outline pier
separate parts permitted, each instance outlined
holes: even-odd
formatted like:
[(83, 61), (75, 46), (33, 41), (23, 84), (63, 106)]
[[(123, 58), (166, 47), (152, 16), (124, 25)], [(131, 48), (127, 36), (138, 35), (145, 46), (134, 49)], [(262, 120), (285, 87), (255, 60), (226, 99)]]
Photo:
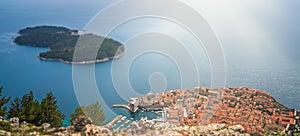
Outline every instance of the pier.
[(122, 108), (126, 109), (131, 112), (134, 113), (138, 111), (139, 110), (139, 106), (137, 101), (135, 100), (137, 99), (132, 98), (131, 99), (130, 103), (126, 105), (122, 104), (115, 104), (111, 106), (114, 108)]
[(119, 115), (117, 116), (110, 121), (104, 125), (105, 127), (109, 128), (113, 128), (114, 124), (124, 116), (121, 115)]

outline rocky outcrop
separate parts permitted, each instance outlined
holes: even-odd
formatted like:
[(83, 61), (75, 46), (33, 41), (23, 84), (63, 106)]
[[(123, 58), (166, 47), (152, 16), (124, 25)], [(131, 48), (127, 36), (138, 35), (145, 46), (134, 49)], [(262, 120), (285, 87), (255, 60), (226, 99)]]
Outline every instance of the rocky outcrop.
[(11, 132), (3, 131), (5, 130), (0, 130), (0, 135), (11, 136)]
[(20, 125), (19, 122), (19, 118), (15, 117), (11, 118), (10, 117), (9, 122), (14, 126), (19, 126)]
[(85, 116), (79, 116), (79, 117), (75, 119), (72, 123), (72, 126), (74, 126), (74, 130), (77, 132), (83, 131), (81, 130), (87, 125), (91, 125), (92, 124), (92, 120), (89, 118)]
[(47, 123), (44, 123), (40, 126), (42, 127), (44, 131), (49, 132), (51, 129), (51, 124)]
[(245, 132), (245, 129), (241, 126), (243, 125), (236, 125), (234, 126), (230, 126), (229, 129), (230, 129), (237, 132), (241, 132), (241, 133)]
[(113, 134), (110, 132), (111, 131), (105, 128), (102, 128), (98, 126), (92, 125), (88, 124), (90, 125), (86, 125), (83, 129), (82, 132), (87, 136), (96, 136), (94, 135), (99, 136), (108, 136)]

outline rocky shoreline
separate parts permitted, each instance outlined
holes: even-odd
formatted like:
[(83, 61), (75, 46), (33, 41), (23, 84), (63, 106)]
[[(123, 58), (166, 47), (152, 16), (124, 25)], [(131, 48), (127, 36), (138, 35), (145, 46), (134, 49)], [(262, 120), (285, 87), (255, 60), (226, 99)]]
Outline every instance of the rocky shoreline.
[(123, 55), (124, 54), (120, 54), (118, 55), (117, 55), (113, 57), (108, 57), (103, 59), (91, 61), (83, 61), (79, 62), (69, 61), (61, 59), (55, 59), (47, 58), (39, 56), (37, 57), (41, 60), (54, 61), (58, 61), (63, 62), (68, 64), (81, 65), (89, 64), (98, 63), (104, 62), (115, 59), (120, 59)]

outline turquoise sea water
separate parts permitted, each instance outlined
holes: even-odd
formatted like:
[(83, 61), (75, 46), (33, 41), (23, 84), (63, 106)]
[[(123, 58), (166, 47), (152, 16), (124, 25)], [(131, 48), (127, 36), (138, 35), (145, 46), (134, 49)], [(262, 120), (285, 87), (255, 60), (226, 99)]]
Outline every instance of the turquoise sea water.
[[(41, 99), (49, 91), (53, 92), (57, 99), (60, 109), (65, 115), (69, 115), (78, 104), (75, 95), (72, 80), (72, 65), (53, 61), (42, 61), (37, 58), (39, 53), (48, 49), (14, 45), (11, 40), (16, 36), (17, 31), (28, 26), (45, 25), (60, 25), (75, 29), (83, 28), (90, 19), (99, 11), (112, 2), (108, 2), (93, 0), (87, 2), (83, 0), (49, 1), (29, 0), (25, 1), (17, 0), (0, 0), (0, 7), (0, 85), (4, 86), (4, 96), (20, 97), (31, 90), (34, 92), (37, 99)], [(272, 23), (271, 30), (283, 35), (279, 37), (272, 37), (281, 42), (276, 45), (266, 45), (266, 47), (249, 46), (244, 48), (240, 44), (237, 49), (228, 45), (238, 45), (240, 43), (238, 38), (226, 37), (227, 33), (219, 34), (222, 42), (227, 63), (227, 81), (226, 85), (231, 87), (240, 86), (246, 86), (254, 88), (266, 90), (280, 102), (292, 108), (300, 109), (300, 71), (299, 52), (300, 27), (296, 25), (300, 18), (294, 18), (285, 21)], [(134, 88), (143, 94), (147, 94), (150, 87), (148, 83), (148, 78), (152, 72), (160, 71), (164, 73), (168, 82), (167, 89), (173, 89), (180, 88), (179, 83), (179, 73), (172, 62), (163, 56), (156, 54), (148, 54), (136, 60), (130, 72), (130, 79)], [(97, 83), (101, 88), (101, 93), (105, 101), (109, 105), (126, 102), (115, 92), (111, 77), (111, 61), (102, 63), (95, 65)], [(295, 16), (299, 11), (294, 1), (289, 1), (284, 4), (286, 15)], [(139, 118), (142, 113), (131, 115), (126, 111), (121, 109), (114, 109), (115, 113), (120, 113), (130, 117)], [(209, 86), (209, 74), (203, 73), (201, 85), (205, 86)], [(268, 23), (272, 22), (272, 18), (264, 18), (262, 17), (258, 19), (263, 23)], [(106, 119), (111, 119), (112, 115), (108, 114)], [(274, 48), (278, 49), (276, 51), (272, 50)], [(259, 44), (254, 42), (250, 44)]]

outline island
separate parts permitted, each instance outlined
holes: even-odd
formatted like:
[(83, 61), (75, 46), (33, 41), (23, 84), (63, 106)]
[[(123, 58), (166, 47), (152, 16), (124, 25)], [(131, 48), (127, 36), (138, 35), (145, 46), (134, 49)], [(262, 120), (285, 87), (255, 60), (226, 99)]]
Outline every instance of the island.
[[(24, 45), (28, 46), (49, 48), (49, 51), (40, 53), (38, 57), (42, 60), (57, 60), (68, 63), (77, 64), (86, 64), (107, 61), (111, 59), (117, 58), (121, 57), (124, 50), (124, 46), (119, 42), (113, 39), (107, 38), (86, 32), (82, 30), (72, 30), (68, 28), (57, 26), (38, 26), (34, 27), (28, 27), (19, 31), (19, 35), (14, 39), (14, 43), (20, 45)], [(74, 56), (75, 48), (77, 45), (76, 52), (81, 54)], [(95, 56), (95, 50), (98, 50), (98, 52)], [(101, 45), (100, 47), (101, 41), (103, 41)]]

